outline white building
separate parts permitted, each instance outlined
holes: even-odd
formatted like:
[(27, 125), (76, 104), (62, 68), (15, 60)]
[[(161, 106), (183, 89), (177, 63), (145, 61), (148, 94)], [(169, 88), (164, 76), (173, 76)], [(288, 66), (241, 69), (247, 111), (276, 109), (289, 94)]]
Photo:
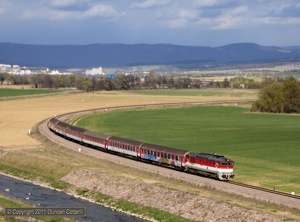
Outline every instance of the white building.
[(104, 73), (102, 71), (102, 67), (98, 67), (100, 68), (93, 68), (90, 70), (86, 70), (86, 75), (96, 75)]

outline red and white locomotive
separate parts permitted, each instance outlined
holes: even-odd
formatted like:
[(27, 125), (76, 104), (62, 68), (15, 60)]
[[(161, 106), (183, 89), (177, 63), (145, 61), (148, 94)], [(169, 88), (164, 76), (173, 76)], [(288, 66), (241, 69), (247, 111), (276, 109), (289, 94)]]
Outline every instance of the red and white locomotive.
[(93, 147), (105, 151), (113, 153), (125, 155), (132, 158), (158, 164), (160, 165), (195, 173), (217, 178), (220, 180), (228, 180), (234, 177), (233, 169), (235, 164), (232, 160), (220, 155), (204, 153), (196, 153), (185, 150), (173, 148), (126, 139), (114, 136), (110, 136), (105, 134), (94, 132), (65, 123), (56, 118), (51, 118), (48, 122), (48, 128), (57, 134), (67, 138)]

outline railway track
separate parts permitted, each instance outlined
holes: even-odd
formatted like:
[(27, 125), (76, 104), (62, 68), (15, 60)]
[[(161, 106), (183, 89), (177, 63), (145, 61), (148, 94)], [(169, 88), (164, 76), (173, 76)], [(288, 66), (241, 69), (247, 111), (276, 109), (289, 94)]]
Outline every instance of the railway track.
[(281, 196), (283, 196), (296, 199), (300, 200), (300, 196), (298, 195), (293, 194), (280, 191), (256, 186), (247, 184), (234, 181), (228, 181), (228, 183), (238, 186), (244, 187), (265, 192), (278, 195)]
[[(270, 189), (255, 186), (233, 181), (229, 181), (225, 183), (197, 176), (197, 175), (183, 173), (181, 172), (174, 173), (169, 173), (174, 175), (177, 174), (179, 175), (174, 178), (188, 181), (197, 185), (201, 185), (203, 180), (207, 179), (205, 186), (208, 186), (216, 189), (220, 189), (220, 183), (223, 183), (220, 190), (228, 192), (232, 192), (234, 189), (234, 193), (238, 193), (243, 196), (258, 199), (265, 201), (287, 206), (296, 209), (300, 209), (300, 196), (288, 193)], [(114, 110), (141, 108), (169, 107), (191, 106), (196, 105), (215, 105), (227, 103), (237, 103), (242, 101), (216, 101), (207, 103), (201, 102), (172, 103), (154, 104), (134, 105), (130, 106), (126, 106), (110, 107), (93, 109), (89, 110), (85, 110), (63, 114), (58, 116), (57, 117), (64, 121), (75, 117), (98, 112), (102, 112)], [(44, 127), (40, 129), (41, 133), (50, 139), (54, 134), (50, 132), (46, 125), (46, 122), (43, 123)], [(124, 164), (120, 160), (118, 160), (118, 164)], [(129, 161), (134, 161), (127, 158), (126, 162)], [(152, 169), (152, 166), (157, 168), (157, 166), (150, 164)], [(131, 162), (127, 165), (132, 167)], [(50, 133), (45, 133), (46, 129)], [(272, 194), (273, 198), (269, 198)], [(117, 158), (124, 158), (117, 156)], [(91, 150), (88, 147), (87, 150)], [(199, 179), (201, 181), (199, 184)], [(103, 155), (107, 155), (106, 153)], [(168, 169), (172, 171), (174, 170)]]

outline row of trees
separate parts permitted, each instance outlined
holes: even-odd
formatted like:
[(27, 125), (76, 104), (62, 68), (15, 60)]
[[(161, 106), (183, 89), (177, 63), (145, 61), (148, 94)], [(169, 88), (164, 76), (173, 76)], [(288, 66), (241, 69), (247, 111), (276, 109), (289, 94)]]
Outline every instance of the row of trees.
[(86, 91), (105, 90), (123, 90), (146, 89), (159, 89), (164, 88), (175, 89), (198, 88), (241, 88), (260, 88), (260, 83), (250, 79), (242, 77), (237, 77), (230, 79), (225, 78), (223, 81), (212, 81), (202, 80), (198, 78), (157, 75), (150, 73), (145, 76), (131, 75), (115, 75), (111, 78), (104, 76), (89, 76), (67, 75), (49, 75), (45, 74), (25, 75), (13, 75), (4, 73), (0, 74), (0, 85), (5, 83), (15, 85), (22, 85), (31, 84), (33, 88), (75, 88)]
[(300, 82), (293, 77), (289, 77), (285, 79), (276, 79), (278, 80), (271, 79), (267, 79), (263, 82), (263, 86), (260, 90), (259, 95), (259, 99), (252, 105), (251, 112), (258, 112), (256, 111), (262, 112), (285, 113), (300, 113)]
[(222, 81), (205, 81), (195, 78), (157, 75), (151, 73), (145, 76), (129, 75), (114, 75), (112, 79), (105, 76), (88, 76), (66, 75), (49, 75), (45, 74), (25, 75), (13, 75), (5, 73), (0, 73), (0, 84), (24, 85), (31, 84), (33, 88), (74, 88), (85, 91), (110, 90), (124, 90), (147, 89), (159, 89), (164, 88), (175, 89), (198, 88), (246, 88), (251, 89), (260, 88), (259, 95), (259, 99), (252, 106), (251, 111), (254, 112), (294, 113), (300, 113), (300, 83), (293, 77), (289, 77), (285, 79), (279, 79), (265, 78), (263, 82), (258, 82), (248, 78), (242, 77), (236, 77), (229, 79), (226, 78)]

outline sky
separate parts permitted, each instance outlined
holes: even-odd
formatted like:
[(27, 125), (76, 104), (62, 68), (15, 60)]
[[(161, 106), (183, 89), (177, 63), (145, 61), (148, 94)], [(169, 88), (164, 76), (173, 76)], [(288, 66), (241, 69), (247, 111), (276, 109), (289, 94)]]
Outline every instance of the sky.
[(237, 43), (254, 43), (266, 46), (289, 46), (300, 45), (300, 0), (295, 0), (0, 0), (0, 42), (48, 45), (61, 45), (65, 44), (80, 45), (99, 43), (148, 44), (172, 44), (190, 46), (205, 46), (214, 47)]

